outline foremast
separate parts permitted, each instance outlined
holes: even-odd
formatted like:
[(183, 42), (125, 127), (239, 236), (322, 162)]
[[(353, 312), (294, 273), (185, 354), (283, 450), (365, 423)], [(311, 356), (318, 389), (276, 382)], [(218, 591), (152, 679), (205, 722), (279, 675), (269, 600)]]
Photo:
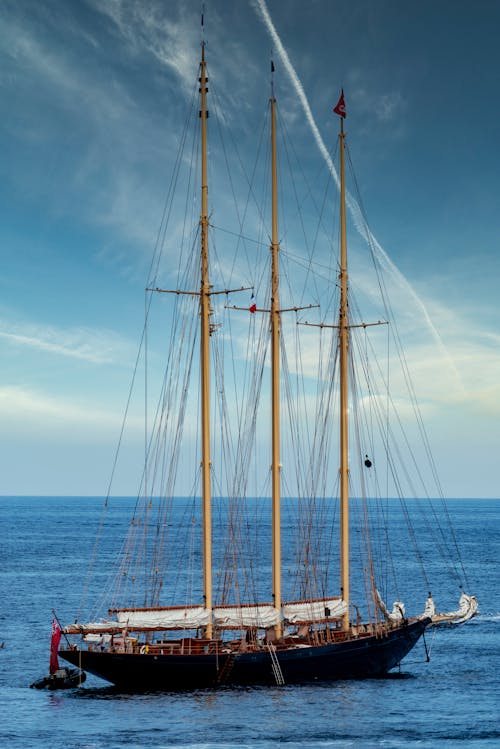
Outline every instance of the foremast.
[(340, 556), (341, 595), (346, 605), (346, 610), (343, 616), (342, 623), (343, 630), (348, 631), (350, 624), (349, 610), (350, 596), (349, 544), (349, 484), (348, 423), (348, 397), (349, 379), (348, 364), (349, 342), (348, 295), (345, 187), (345, 136), (343, 126), (345, 107), (340, 117), (339, 145), (340, 149), (340, 270), (339, 274), (340, 290), (339, 325), (340, 371), (340, 489), (341, 523)]
[(201, 337), (200, 367), (201, 371), (201, 407), (202, 453), (201, 466), (202, 482), (203, 528), (203, 574), (204, 604), (210, 615), (205, 631), (206, 637), (212, 638), (211, 612), (213, 607), (212, 592), (212, 533), (211, 510), (211, 489), (210, 422), (210, 322), (211, 309), (208, 252), (208, 185), (207, 162), (207, 122), (208, 114), (206, 98), (208, 93), (204, 43), (202, 43), (201, 52), (200, 77), (201, 159), (201, 212), (200, 219), (201, 253), (200, 315)]

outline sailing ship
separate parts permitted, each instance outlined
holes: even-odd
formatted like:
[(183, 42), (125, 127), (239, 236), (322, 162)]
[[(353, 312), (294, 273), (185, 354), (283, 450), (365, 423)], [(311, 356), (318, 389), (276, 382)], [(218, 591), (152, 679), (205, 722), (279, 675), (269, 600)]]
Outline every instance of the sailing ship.
[[(250, 684), (285, 684), (381, 676), (398, 666), (432, 622), (435, 607), (408, 617), (401, 602), (389, 613), (381, 596), (372, 552), (373, 538), (365, 536), (364, 582), (354, 590), (352, 582), (352, 507), (366, 515), (366, 504), (349, 494), (354, 461), (350, 448), (349, 420), (353, 406), (351, 375), (352, 335), (355, 329), (366, 329), (371, 323), (354, 322), (348, 277), (346, 204), (345, 107), (343, 95), (334, 111), (339, 115), (340, 201), (339, 219), (340, 253), (334, 286), (340, 292), (336, 320), (318, 322), (320, 333), (331, 335), (332, 349), (325, 357), (331, 371), (318, 373), (325, 386), (320, 397), (322, 407), (314, 414), (317, 430), (307, 446), (299, 444), (305, 488), (297, 490), (295, 499), (282, 500), (282, 445), (284, 434), (281, 405), (284, 317), (314, 305), (282, 307), (279, 266), (278, 189), (276, 103), (273, 82), (269, 108), (271, 193), (270, 276), (267, 303), (257, 304), (254, 285), (215, 289), (210, 274), (208, 239), (211, 226), (208, 201), (208, 75), (203, 42), (199, 70), (199, 95), (201, 206), (196, 250), (187, 259), (198, 276), (197, 288), (180, 286), (189, 283), (187, 274), (172, 291), (149, 284), (150, 298), (166, 291), (180, 310), (176, 319), (183, 328), (172, 328), (170, 362), (175, 375), (163, 386), (146, 458), (141, 491), (144, 519), (134, 515), (115, 578), (122, 591), (108, 602), (106, 616), (65, 626), (65, 638), (82, 638), (61, 648), (58, 654), (68, 662), (125, 690), (175, 690)], [(261, 319), (261, 340), (270, 341), (270, 491), (271, 501), (248, 498), (249, 466), (259, 475), (259, 456), (249, 457), (262, 422), (251, 406), (238, 405), (237, 417), (245, 422), (232, 446), (218, 449), (217, 458), (230, 453), (233, 468), (220, 517), (231, 541), (217, 537), (220, 549), (214, 549), (214, 467), (213, 400), (217, 402), (218, 433), (224, 442), (228, 404), (220, 387), (211, 384), (211, 346), (220, 335), (213, 308), (218, 294), (223, 296), (226, 314), (239, 315), (235, 310), (246, 310), (254, 329)], [(185, 395), (189, 380), (179, 373), (185, 361), (191, 374), (195, 348), (191, 345), (184, 360), (179, 347), (188, 338), (187, 308), (191, 305), (200, 352), (199, 379), (201, 459), (199, 473), (201, 523), (186, 510), (189, 542), (178, 541), (179, 527), (172, 511), (179, 460), (173, 452), (181, 449), (187, 412), (193, 405)], [(191, 548), (195, 558), (202, 556), (199, 584), (190, 582), (195, 598), (167, 605), (164, 600), (188, 575), (179, 555), (190, 546), (195, 546), (199, 537), (200, 548)], [(260, 540), (254, 544), (247, 508), (253, 506), (256, 516), (270, 506), (272, 533), (269, 570), (256, 567), (268, 553)], [(329, 476), (320, 463), (335, 456), (340, 512), (338, 545), (326, 529), (326, 515), (336, 515)], [(282, 510), (287, 501), (296, 511), (298, 542), (283, 565)], [(259, 373), (247, 388), (251, 404), (265, 377), (266, 344), (251, 350)], [(335, 453), (323, 433), (335, 421), (339, 435), (339, 450)], [(171, 428), (167, 419), (174, 419), (172, 403), (180, 392), (183, 397), (180, 419)], [(295, 555), (299, 572), (296, 577), (287, 571), (287, 588), (283, 592), (283, 569)], [(230, 295), (251, 293), (251, 306), (229, 304)], [(175, 549), (167, 578), (161, 572), (171, 544)], [(320, 570), (332, 562), (338, 566), (336, 580)], [(137, 590), (144, 581), (146, 590), (125, 601), (125, 590)], [(361, 470), (372, 473), (372, 459), (363, 454)], [(363, 610), (357, 598), (364, 587), (368, 600)], [(296, 581), (297, 597), (290, 596), (292, 577)], [(325, 486), (325, 502), (319, 499), (321, 481)], [(159, 453), (160, 436), (167, 444), (164, 453)], [(160, 493), (156, 482), (161, 474), (163, 487)], [(310, 519), (319, 510), (319, 520)]]

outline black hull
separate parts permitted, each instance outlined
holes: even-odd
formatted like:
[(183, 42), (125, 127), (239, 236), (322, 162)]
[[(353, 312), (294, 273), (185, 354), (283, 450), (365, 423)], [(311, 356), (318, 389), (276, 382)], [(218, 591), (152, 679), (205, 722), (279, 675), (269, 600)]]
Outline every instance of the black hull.
[[(276, 684), (271, 655), (268, 651), (260, 651), (234, 654), (166, 655), (75, 650), (60, 650), (60, 656), (69, 662), (127, 691), (147, 691), (152, 690), (175, 691), (231, 685)], [(285, 684), (292, 684), (353, 678), (362, 678), (382, 676), (399, 664), (419, 639), (430, 620), (426, 619), (406, 624), (387, 632), (382, 636), (367, 636), (324, 645), (293, 648), (275, 651)]]

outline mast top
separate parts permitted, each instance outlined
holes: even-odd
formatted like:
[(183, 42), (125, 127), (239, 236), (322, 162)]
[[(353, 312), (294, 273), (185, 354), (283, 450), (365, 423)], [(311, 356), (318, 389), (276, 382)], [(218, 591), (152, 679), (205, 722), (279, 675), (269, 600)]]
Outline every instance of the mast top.
[(346, 117), (346, 108), (345, 106), (344, 91), (342, 87), (340, 96), (338, 101), (336, 105), (333, 109), (333, 112), (339, 116), (340, 120), (340, 131), (343, 135), (343, 122)]
[(205, 32), (204, 25), (205, 8), (205, 4), (206, 3), (202, 2), (201, 7), (201, 17), (200, 21), (201, 23), (201, 38), (202, 56), (202, 60), (204, 60), (205, 37), (204, 32)]

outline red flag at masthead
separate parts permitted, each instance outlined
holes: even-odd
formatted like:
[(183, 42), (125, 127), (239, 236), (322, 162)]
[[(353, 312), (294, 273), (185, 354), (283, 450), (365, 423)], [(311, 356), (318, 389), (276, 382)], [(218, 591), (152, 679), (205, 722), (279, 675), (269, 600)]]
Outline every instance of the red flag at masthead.
[(345, 107), (344, 92), (342, 88), (341, 94), (339, 100), (337, 104), (333, 109), (333, 112), (344, 118), (346, 117), (346, 109)]

